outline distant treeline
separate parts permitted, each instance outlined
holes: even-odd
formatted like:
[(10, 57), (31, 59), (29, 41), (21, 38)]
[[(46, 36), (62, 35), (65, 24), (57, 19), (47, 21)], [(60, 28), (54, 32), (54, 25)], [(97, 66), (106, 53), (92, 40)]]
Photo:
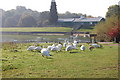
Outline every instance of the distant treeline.
[[(32, 9), (26, 9), (26, 7), (22, 6), (17, 6), (16, 9), (13, 9), (6, 11), (2, 9), (0, 9), (0, 15), (3, 15), (1, 16), (0, 17), (1, 20), (2, 18), (2, 27), (39, 27), (50, 26), (49, 23), (48, 18), (49, 20), (49, 11), (40, 12), (31, 10)], [(90, 16), (85, 15), (87, 14), (77, 13), (72, 13), (67, 11), (66, 13), (58, 13), (58, 17), (61, 18), (77, 18), (81, 16), (87, 17), (93, 17), (89, 15)]]

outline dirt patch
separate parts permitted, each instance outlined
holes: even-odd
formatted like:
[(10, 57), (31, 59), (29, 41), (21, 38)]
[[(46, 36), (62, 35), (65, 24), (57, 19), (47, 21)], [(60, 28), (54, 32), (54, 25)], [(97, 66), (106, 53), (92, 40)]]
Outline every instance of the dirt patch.
[(113, 44), (113, 42), (97, 42), (100, 44)]

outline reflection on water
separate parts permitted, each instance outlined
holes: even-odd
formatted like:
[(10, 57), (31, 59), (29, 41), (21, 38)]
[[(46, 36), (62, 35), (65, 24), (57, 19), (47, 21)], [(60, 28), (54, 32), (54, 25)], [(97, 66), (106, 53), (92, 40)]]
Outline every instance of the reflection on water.
[(78, 37), (67, 35), (21, 35), (15, 34), (11, 35), (13, 34), (9, 34), (5, 35), (7, 34), (2, 34), (2, 42), (61, 42), (65, 40), (73, 41), (75, 39), (79, 41), (80, 42), (87, 42), (91, 40), (87, 37), (82, 37), (78, 36)]

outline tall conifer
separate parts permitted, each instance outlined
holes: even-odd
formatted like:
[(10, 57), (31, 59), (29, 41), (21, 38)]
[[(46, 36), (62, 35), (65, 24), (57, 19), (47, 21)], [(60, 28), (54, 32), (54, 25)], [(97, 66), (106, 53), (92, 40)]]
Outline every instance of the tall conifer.
[(51, 2), (50, 13), (49, 20), (50, 24), (57, 24), (58, 18), (57, 9), (55, 0), (52, 0)]

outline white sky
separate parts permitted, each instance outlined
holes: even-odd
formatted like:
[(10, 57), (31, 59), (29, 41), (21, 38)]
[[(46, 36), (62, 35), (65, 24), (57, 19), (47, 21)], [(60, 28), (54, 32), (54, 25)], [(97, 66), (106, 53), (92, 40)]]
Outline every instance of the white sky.
[[(119, 0), (56, 0), (57, 8), (58, 13), (63, 13), (67, 11), (69, 11), (73, 13), (79, 13), (95, 16), (95, 17), (100, 16), (105, 17), (106, 11), (107, 13), (107, 8), (112, 5), (118, 4)], [(24, 6), (28, 9), (29, 8), (33, 10), (36, 10), (40, 12), (45, 11), (49, 11), (51, 2), (51, 0), (1, 0), (0, 3), (0, 8), (6, 10), (15, 9), (17, 5), (18, 6)]]

